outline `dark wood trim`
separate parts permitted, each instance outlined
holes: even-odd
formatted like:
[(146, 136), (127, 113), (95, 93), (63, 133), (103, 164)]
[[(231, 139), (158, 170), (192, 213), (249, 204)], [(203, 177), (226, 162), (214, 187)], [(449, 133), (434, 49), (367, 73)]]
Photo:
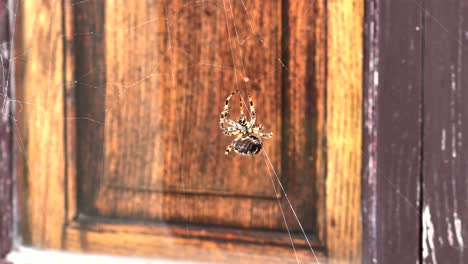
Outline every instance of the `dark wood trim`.
[(422, 125), (422, 74), (423, 30), (421, 0), (410, 1), (400, 0), (393, 1), (371, 0), (366, 2), (365, 61), (364, 109), (363, 168), (363, 263), (418, 263), (420, 259), (420, 208)]
[(0, 76), (0, 99), (1, 104), (0, 119), (0, 260), (10, 251), (12, 244), (12, 221), (13, 217), (12, 204), (12, 148), (12, 133), (10, 116), (9, 91), (9, 76), (10, 72), (9, 67), (9, 50), (10, 43), (9, 14), (7, 6), (7, 0), (0, 0)]
[(432, 0), (426, 0), (424, 8), (424, 22), (425, 26), (424, 41), (424, 95), (423, 99), (424, 109), (423, 167), (422, 232), (423, 254), (421, 263), (468, 263), (468, 252), (466, 248), (468, 233), (468, 202), (467, 197), (468, 179), (467, 175), (468, 167), (468, 150), (466, 140), (468, 136), (468, 55), (468, 2), (461, 0), (442, 1)]

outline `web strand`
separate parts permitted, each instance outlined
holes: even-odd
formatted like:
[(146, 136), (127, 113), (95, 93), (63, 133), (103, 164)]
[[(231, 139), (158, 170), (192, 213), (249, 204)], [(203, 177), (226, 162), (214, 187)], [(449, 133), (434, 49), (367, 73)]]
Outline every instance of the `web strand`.
[(263, 154), (267, 162), (273, 171), (278, 183), (292, 212), (299, 226), (308, 245), (317, 263), (320, 263), (312, 246), (301, 223), (289, 199), (286, 191), (282, 184), (280, 179), (275, 170), (266, 152), (264, 151), (263, 150)]
[[(277, 191), (275, 182), (272, 175), (270, 167), (267, 167), (270, 179), (271, 179), (272, 184), (275, 194), (276, 199), (281, 212), (282, 216), (290, 241), (297, 263), (300, 263), (298, 257), (295, 247), (290, 230), (287, 222), (283, 208), (281, 204), (278, 191)], [(266, 160), (266, 156), (264, 155), (265, 162), (267, 162)]]
[[(275, 175), (284, 194), (287, 201), (303, 234), (312, 253), (317, 263), (320, 263), (311, 245), (295, 211), (288, 197), (286, 192), (281, 183), (281, 182), (265, 150), (263, 152), (265, 160), (269, 164)], [(233, 21), (233, 25), (235, 30), (236, 36), (238, 43), (240, 56), (243, 72), (245, 78), (245, 66), (239, 38), (231, 3), (232, 1), (228, 0)], [(289, 228), (285, 217), (284, 212), (277, 196), (278, 202), (282, 215), (291, 243), (293, 249), (296, 257), (297, 262), (299, 262), (295, 248)], [(236, 64), (235, 60), (230, 33), (225, 1), (223, 0), (223, 3), (229, 39), (231, 50), (231, 52), (234, 68)], [(275, 193), (277, 193), (275, 184), (271, 175), (270, 167), (268, 169), (269, 173), (272, 180), (273, 186)], [(246, 108), (249, 109), (245, 101), (240, 92), (239, 95)], [(235, 69), (236, 83), (239, 91), (239, 84), (238, 83), (236, 70)], [(247, 84), (245, 88), (248, 94)], [(283, 65), (285, 67), (279, 58), (278, 59)], [(252, 118), (250, 111), (248, 110), (248, 111)]]

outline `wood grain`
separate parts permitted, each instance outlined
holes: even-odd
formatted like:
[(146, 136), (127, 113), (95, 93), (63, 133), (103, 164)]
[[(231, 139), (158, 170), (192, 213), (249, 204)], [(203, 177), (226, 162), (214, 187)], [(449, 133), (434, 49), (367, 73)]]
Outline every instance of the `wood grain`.
[(328, 1), (327, 6), (327, 90), (326, 96), (327, 104), (326, 114), (327, 158), (326, 201), (327, 245), (329, 257), (329, 263), (361, 263), (361, 257), (361, 176), (362, 96), (363, 24), (364, 1), (358, 0), (354, 1)]
[[(262, 5), (262, 12), (258, 12), (259, 1), (245, 2), (251, 10), (251, 19), (247, 20), (241, 2), (224, 0), (199, 4), (188, 4), (184, 1), (129, 2), (107, 1), (106, 6), (106, 54), (107, 73), (105, 143), (106, 162), (103, 175), (105, 184), (138, 188), (142, 186), (159, 191), (183, 193), (212, 193), (274, 197), (265, 162), (260, 158), (249, 158), (232, 155), (225, 157), (223, 153), (229, 141), (220, 133), (217, 122), (226, 97), (232, 90), (243, 87), (243, 77), (254, 78), (273, 71), (269, 77), (259, 80), (252, 94), (258, 106), (259, 121), (276, 135), (272, 140), (265, 140), (265, 147), (276, 168), (280, 170), (280, 151), (281, 97), (280, 72), (274, 72), (280, 44), (279, 2), (271, 2)], [(247, 40), (241, 45), (237, 43), (251, 36), (248, 21), (261, 33), (271, 49), (262, 49), (255, 37)], [(239, 99), (235, 98), (231, 104), (234, 113), (238, 111)], [(240, 58), (242, 53), (244, 64)]]
[[(276, 246), (264, 244), (262, 245), (254, 244), (246, 245), (239, 243), (225, 241), (208, 240), (196, 238), (190, 238), (174, 236), (167, 236), (171, 229), (166, 229), (166, 234), (161, 236), (148, 233), (148, 229), (144, 228), (142, 233), (133, 231), (129, 232), (124, 228), (115, 228), (115, 226), (107, 226), (102, 224), (98, 224), (85, 229), (72, 227), (67, 229), (67, 239), (66, 248), (73, 251), (93, 252), (98, 253), (106, 252), (114, 255), (135, 256), (156, 257), (162, 259), (170, 259), (183, 261), (188, 260), (206, 263), (297, 263), (293, 250), (289, 247)], [(300, 263), (316, 263), (315, 259), (307, 248), (299, 248), (295, 250)], [(317, 252), (320, 263), (326, 263), (326, 258), (323, 253)], [(133, 245), (131, 248), (126, 245)]]
[[(146, 221), (138, 220), (131, 221), (108, 218), (102, 218), (98, 219), (81, 215), (69, 223), (68, 228), (82, 229), (84, 233), (87, 230), (103, 232), (114, 232), (143, 233), (149, 235), (164, 236), (186, 237), (188, 232), (191, 238), (210, 240), (227, 241), (239, 243), (258, 244), (263, 244), (287, 247), (291, 247), (291, 239), (297, 248), (307, 248), (308, 246), (301, 233), (292, 234), (291, 238), (286, 232), (279, 231), (252, 229), (243, 229), (223, 227), (216, 227), (205, 225), (192, 225), (188, 227), (183, 224), (178, 224), (154, 223)], [(321, 251), (323, 247), (320, 241), (315, 240), (310, 236), (311, 245)]]
[(468, 135), (468, 108), (466, 104), (468, 97), (468, 59), (467, 55), (468, 9), (467, 1), (447, 1), (443, 3), (437, 1), (427, 0), (425, 4), (424, 21), (425, 27), (424, 40), (424, 117), (423, 124), (424, 130), (423, 147), (422, 232), (422, 257), (423, 263), (468, 263), (468, 252), (466, 248), (466, 239), (468, 235), (468, 210), (467, 195), (468, 181), (466, 176), (468, 153), (465, 142)]
[(13, 187), (12, 166), (12, 137), (13, 133), (10, 119), (11, 113), (10, 109), (11, 105), (9, 102), (10, 96), (10, 79), (9, 74), (11, 73), (9, 60), (10, 44), (9, 14), (7, 10), (7, 0), (1, 0), (0, 3), (0, 76), (0, 91), (1, 95), (0, 104), (2, 108), (0, 115), (0, 261), (9, 251), (12, 245), (13, 227), (13, 211), (12, 202), (13, 196), (12, 191)]
[(24, 3), (21, 7), (24, 13), (22, 17), (23, 29), (22, 45), (25, 49), (29, 49), (23, 65), (23, 77), (20, 87), (24, 87), (23, 97), (17, 99), (25, 103), (24, 108), (24, 137), (22, 141), (25, 152), (24, 166), (28, 176), (21, 194), (27, 196), (23, 208), (27, 213), (29, 230), (24, 230), (31, 241), (35, 246), (60, 248), (64, 212), (65, 144), (63, 140), (64, 134), (64, 86), (63, 69), (64, 65), (63, 48), (63, 36), (61, 19), (62, 15), (61, 1), (35, 1)]
[[(279, 207), (276, 202), (277, 195), (272, 187), (267, 165), (262, 157), (251, 158), (219, 155), (219, 149), (224, 150), (224, 138), (214, 123), (206, 120), (217, 120), (216, 105), (222, 107), (228, 86), (244, 89), (243, 78), (249, 78), (248, 85), (258, 106), (259, 119), (267, 128), (273, 125), (274, 139), (265, 141), (266, 150), (286, 187), (290, 199), (307, 230), (319, 230), (318, 225), (317, 215), (323, 215), (324, 166), (321, 162), (321, 149), (323, 122), (324, 35), (323, 18), (323, 1), (290, 8), (288, 20), (281, 24), (280, 4), (272, 2), (264, 6), (258, 1), (237, 2), (225, 1), (200, 4), (183, 4), (177, 1), (167, 1), (167, 16), (163, 0), (155, 3), (125, 3), (129, 8), (120, 8), (124, 3), (110, 2), (106, 6), (106, 48), (107, 68), (104, 171), (91, 173), (103, 178), (87, 179), (93, 182), (102, 182), (95, 205), (101, 215), (159, 220), (256, 228), (285, 228)], [(295, 72), (289, 77), (281, 72), (292, 70), (282, 66), (281, 56), (294, 49), (290, 57)], [(288, 226), (293, 230), (300, 230), (291, 210), (285, 210)], [(291, 137), (281, 143), (292, 150), (283, 154), (278, 143), (286, 136)], [(282, 32), (295, 30), (288, 41), (282, 43)], [(295, 124), (281, 132), (282, 118), (286, 124)], [(294, 94), (288, 100), (282, 97), (287, 93)], [(282, 208), (288, 208), (287, 201), (282, 199)], [(240, 217), (235, 212), (239, 209), (245, 210)], [(149, 10), (144, 15), (136, 10)], [(311, 79), (309, 70), (316, 72)], [(280, 78), (291, 78), (283, 83)], [(121, 26), (127, 21), (131, 26)], [(315, 33), (305, 38), (309, 31)], [(187, 207), (199, 209), (187, 211)], [(236, 98), (233, 109), (237, 108)]]
[[(73, 5), (71, 9), (71, 18), (67, 18), (72, 26), (71, 43), (73, 50), (69, 55), (73, 55), (68, 60), (73, 68), (73, 76), (75, 83), (73, 90), (68, 91), (67, 98), (70, 102), (67, 107), (70, 122), (67, 131), (67, 138), (72, 145), (67, 146), (68, 150), (75, 153), (76, 157), (69, 157), (68, 162), (69, 173), (76, 173), (76, 180), (71, 174), (68, 183), (77, 183), (77, 195), (79, 203), (75, 205), (81, 213), (90, 214), (96, 213), (94, 205), (97, 191), (101, 186), (104, 162), (104, 137), (106, 76), (105, 27), (105, 3), (101, 1), (90, 1), (83, 4)], [(74, 197), (71, 192), (68, 197)], [(69, 203), (71, 207), (74, 203)], [(76, 138), (73, 137), (76, 132)]]
[[(324, 148), (325, 136), (324, 122), (325, 118), (325, 50), (326, 39), (325, 22), (325, 3), (321, 1), (289, 1), (287, 6), (283, 6), (283, 35), (283, 50), (282, 57), (286, 66), (282, 68), (283, 74), (283, 102), (284, 106), (283, 117), (283, 148), (284, 153), (283, 160), (283, 175), (288, 176), (287, 181), (301, 181), (301, 184), (293, 185), (288, 190), (295, 206), (302, 205), (299, 213), (306, 216), (312, 223), (319, 239), (324, 242), (325, 224), (325, 172), (326, 168)], [(285, 208), (289, 207), (284, 198), (282, 205)], [(310, 186), (313, 192), (303, 186)]]
[(420, 258), (420, 241), (421, 237), (419, 205), (420, 191), (422, 132), (422, 71), (423, 31), (422, 18), (423, 10), (413, 1), (372, 1), (367, 8), (368, 15), (366, 21), (367, 28), (366, 37), (367, 52), (366, 57), (365, 97), (364, 110), (365, 121), (364, 146), (363, 205), (363, 263), (418, 263)]
[[(215, 2), (150, 1), (144, 2), (87, 1), (78, 5), (39, 2), (22, 6), (29, 16), (24, 21), (23, 46), (30, 47), (33, 42), (47, 43), (46, 48), (32, 47), (25, 63), (22, 100), (33, 103), (24, 110), (25, 168), (27, 182), (23, 185), (28, 228), (24, 233), (35, 246), (120, 254), (132, 254), (177, 258), (199, 258), (206, 261), (229, 261), (279, 263), (295, 263), (294, 252), (285, 241), (285, 227), (276, 198), (280, 198), (301, 261), (314, 262), (310, 250), (306, 250), (295, 219), (283, 195), (274, 193), (265, 161), (260, 157), (248, 159), (232, 155), (227, 158), (221, 154), (229, 141), (218, 132), (217, 119), (227, 93), (239, 85), (245, 97), (244, 77), (258, 107), (258, 120), (275, 133), (275, 138), (265, 142), (266, 150), (316, 251), (328, 252), (332, 261), (359, 261), (361, 237), (360, 222), (360, 196), (362, 44), (362, 4), (359, 0), (348, 4), (320, 1), (306, 3), (292, 2), (233, 1), (226, 0)], [(155, 223), (162, 225), (176, 224), (157, 234), (149, 232)], [(117, 228), (115, 222), (101, 229), (106, 218), (126, 222), (125, 228)], [(93, 225), (74, 222), (79, 217), (92, 217)], [(219, 226), (206, 232), (196, 228), (202, 225)], [(282, 233), (281, 239), (271, 239), (276, 232)], [(140, 230), (135, 221), (144, 221)]]

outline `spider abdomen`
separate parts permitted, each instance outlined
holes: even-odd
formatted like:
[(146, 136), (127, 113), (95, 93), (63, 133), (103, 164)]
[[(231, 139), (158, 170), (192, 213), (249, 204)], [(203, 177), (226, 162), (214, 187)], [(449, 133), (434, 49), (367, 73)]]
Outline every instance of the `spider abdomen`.
[(254, 155), (258, 154), (261, 150), (263, 146), (262, 145), (262, 141), (258, 138), (252, 135), (248, 135), (250, 136), (243, 137), (234, 141), (233, 140), (234, 149), (236, 152), (242, 155)]

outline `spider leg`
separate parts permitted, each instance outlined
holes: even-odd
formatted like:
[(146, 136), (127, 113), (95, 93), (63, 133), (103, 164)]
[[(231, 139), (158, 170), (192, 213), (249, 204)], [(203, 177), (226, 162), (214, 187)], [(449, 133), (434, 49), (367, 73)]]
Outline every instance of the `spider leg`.
[(261, 132), (257, 134), (261, 135), (260, 136), (267, 139), (272, 138), (273, 134), (272, 132), (264, 133)]
[(239, 134), (239, 131), (236, 131), (232, 132), (222, 132), (227, 136), (233, 136)]
[[(219, 126), (223, 131), (224, 127), (224, 124), (226, 121), (229, 114), (229, 102), (231, 98), (234, 94), (238, 93), (238, 90), (237, 90), (233, 92), (226, 98), (226, 99), (223, 111), (221, 112), (219, 120)], [(228, 123), (232, 123), (230, 122), (228, 121)], [(234, 122), (233, 120), (232, 122)]]
[(233, 147), (233, 143), (232, 143), (228, 145), (225, 151), (225, 155), (228, 155), (231, 151)]
[(235, 127), (225, 126), (224, 128), (223, 126), (223, 131), (225, 131), (230, 132), (235, 131), (238, 129)]
[(259, 125), (255, 127), (254, 127), (253, 131), (260, 136), (267, 139), (271, 138), (273, 135), (273, 133), (271, 132), (264, 133), (260, 131), (264, 130), (262, 129), (264, 128), (263, 125)]
[(240, 132), (237, 128), (233, 127), (224, 127), (223, 132), (226, 136), (231, 136), (239, 134)]
[(237, 127), (238, 125), (236, 122), (230, 119), (225, 119), (224, 121), (229, 124), (229, 125), (233, 127)]
[(239, 97), (240, 111), (241, 118), (244, 119), (245, 117), (244, 113), (243, 108), (242, 98), (240, 93), (237, 89)]
[(256, 120), (256, 113), (254, 104), (251, 96), (249, 92), (248, 94), (249, 104), (251, 115), (251, 120), (250, 122), (252, 126), (255, 126)]

